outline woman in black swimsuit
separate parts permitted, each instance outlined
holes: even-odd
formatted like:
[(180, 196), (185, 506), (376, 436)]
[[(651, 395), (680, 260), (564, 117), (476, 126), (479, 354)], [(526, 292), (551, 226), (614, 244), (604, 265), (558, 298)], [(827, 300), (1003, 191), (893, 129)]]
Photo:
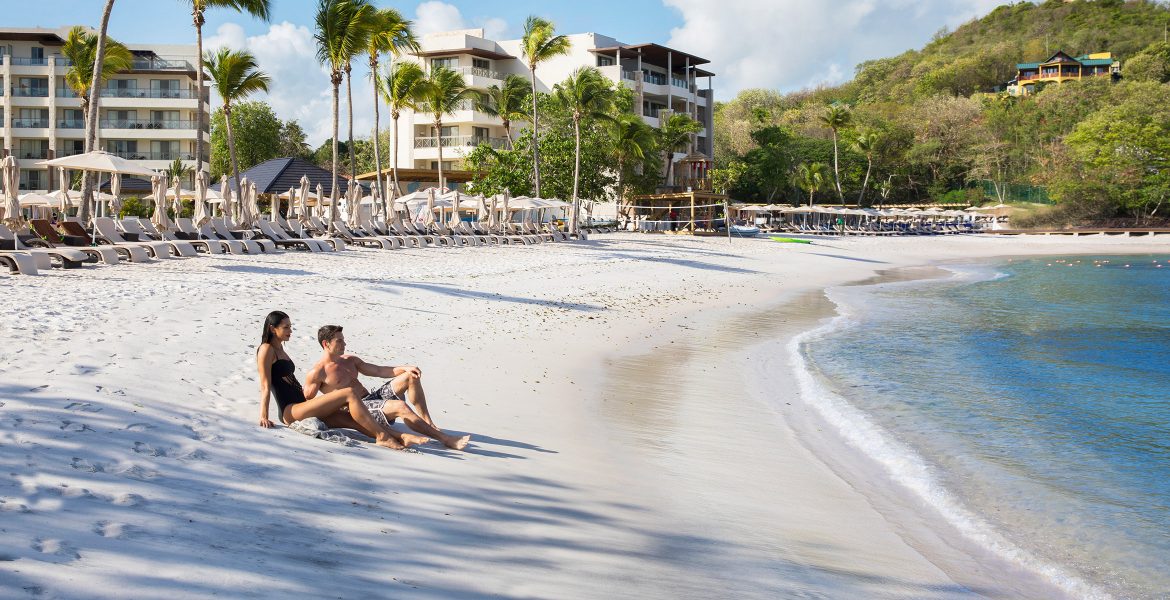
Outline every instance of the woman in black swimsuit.
[(269, 397), (274, 397), (277, 403), (280, 420), (286, 425), (298, 420), (314, 417), (320, 418), (329, 426), (357, 429), (375, 438), (377, 444), (400, 450), (405, 447), (396, 431), (384, 426), (374, 419), (358, 394), (350, 388), (336, 390), (307, 400), (301, 385), (296, 378), (294, 364), (282, 346), (290, 339), (292, 331), (291, 321), (286, 313), (274, 310), (265, 319), (261, 341), (256, 357), (260, 384), (261, 408), (259, 424), (267, 429), (274, 425), (269, 418)]

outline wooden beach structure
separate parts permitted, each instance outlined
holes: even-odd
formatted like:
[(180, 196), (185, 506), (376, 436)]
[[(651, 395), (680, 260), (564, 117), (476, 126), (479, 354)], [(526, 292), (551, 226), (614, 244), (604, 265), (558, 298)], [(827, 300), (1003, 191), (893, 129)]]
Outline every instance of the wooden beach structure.
[[(625, 216), (641, 223), (663, 223), (665, 227), (638, 228), (642, 231), (689, 235), (693, 235), (714, 232), (713, 221), (724, 218), (728, 196), (708, 191), (693, 190), (689, 191), (634, 196), (618, 210), (629, 211)], [(669, 218), (672, 212), (677, 216), (673, 219)], [(667, 223), (670, 221), (683, 221), (678, 223)]]

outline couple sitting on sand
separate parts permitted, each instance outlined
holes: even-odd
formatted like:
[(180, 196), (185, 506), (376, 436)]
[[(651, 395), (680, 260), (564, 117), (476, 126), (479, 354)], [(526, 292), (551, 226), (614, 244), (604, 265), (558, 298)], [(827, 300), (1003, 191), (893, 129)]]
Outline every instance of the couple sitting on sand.
[[(377, 444), (399, 450), (435, 439), (452, 449), (463, 450), (471, 437), (447, 435), (435, 425), (428, 411), (421, 381), (421, 372), (417, 366), (375, 366), (355, 356), (345, 354), (345, 340), (340, 326), (328, 325), (321, 327), (317, 339), (325, 353), (309, 372), (303, 389), (294, 374), (294, 365), (282, 345), (291, 338), (292, 325), (288, 315), (276, 310), (266, 317), (257, 357), (261, 396), (260, 426), (267, 428), (274, 426), (268, 417), (270, 395), (276, 399), (281, 421), (287, 425), (299, 420), (317, 417), (330, 427), (354, 429), (374, 438)], [(358, 374), (391, 379), (372, 392), (368, 391), (359, 381)], [(421, 435), (397, 432), (389, 424), (400, 417), (406, 426)]]

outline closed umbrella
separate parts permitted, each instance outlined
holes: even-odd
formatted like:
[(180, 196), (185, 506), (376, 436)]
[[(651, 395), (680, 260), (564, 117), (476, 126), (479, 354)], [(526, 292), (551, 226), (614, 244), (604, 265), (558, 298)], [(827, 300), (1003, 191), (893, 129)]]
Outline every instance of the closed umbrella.
[(181, 199), (183, 195), (181, 188), (181, 181), (179, 177), (174, 177), (172, 183), (172, 190), (173, 194), (172, 205), (172, 212), (176, 220), (181, 214), (182, 206)]
[(155, 204), (154, 211), (151, 221), (160, 231), (164, 231), (170, 228), (165, 206), (166, 197), (166, 184), (164, 178), (156, 175), (151, 178), (154, 200)]
[(505, 190), (502, 201), (502, 215), (501, 213), (502, 220), (501, 225), (511, 221), (511, 215), (509, 211), (510, 192), (509, 190)]
[(236, 201), (235, 203), (236, 209), (233, 214), (234, 222), (237, 226), (243, 227), (247, 225), (251, 219), (249, 199), (248, 194), (250, 182), (246, 177), (242, 177), (240, 181), (240, 186), (236, 194)]
[(317, 197), (316, 210), (316, 215), (321, 218), (324, 214), (324, 208), (325, 199), (323, 195), (323, 187), (320, 183), (317, 184), (315, 189)]
[(308, 200), (310, 181), (304, 174), (300, 180), (300, 187), (297, 196), (297, 214), (299, 218), (304, 219), (307, 213), (307, 200)]
[(205, 172), (201, 170), (196, 172), (195, 181), (195, 187), (194, 208), (193, 221), (197, 227), (201, 226), (208, 218), (206, 206), (207, 186), (207, 176)]
[(241, 224), (246, 228), (251, 228), (255, 222), (261, 215), (261, 211), (258, 204), (257, 187), (254, 182), (249, 182), (247, 188), (247, 202), (248, 218)]
[(111, 198), (109, 202), (109, 206), (111, 214), (115, 215), (119, 214), (122, 208), (122, 202), (120, 198), (121, 175), (116, 173), (111, 175), (110, 184), (110, 188)]
[(229, 217), (234, 211), (234, 201), (233, 192), (229, 180), (225, 174), (221, 179), (220, 186), (223, 199), (221, 210), (221, 217)]
[(67, 170), (63, 167), (58, 167), (59, 183), (59, 210), (63, 213), (72, 206), (72, 202), (68, 194), (68, 190), (69, 184), (67, 176)]
[(18, 168), (15, 159), (10, 155), (2, 161), (3, 168), (0, 173), (4, 182), (5, 194), (5, 200), (2, 208), (3, 220), (14, 228), (19, 227), (21, 215), (18, 194), (19, 181)]
[(435, 222), (434, 216), (435, 202), (435, 188), (429, 188), (427, 194), (427, 207), (426, 212), (423, 218), (423, 224), (429, 227), (429, 226)]
[(492, 195), (490, 209), (488, 213), (488, 225), (489, 229), (494, 230), (498, 227), (497, 208), (497, 202), (498, 198), (497, 195)]

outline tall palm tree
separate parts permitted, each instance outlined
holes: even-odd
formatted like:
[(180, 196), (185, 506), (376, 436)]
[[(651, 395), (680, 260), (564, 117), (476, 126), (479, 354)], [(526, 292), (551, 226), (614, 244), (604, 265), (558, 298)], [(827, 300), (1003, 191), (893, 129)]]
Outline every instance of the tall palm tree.
[[(227, 8), (240, 12), (246, 12), (265, 21), (270, 18), (270, 0), (181, 0), (191, 7), (193, 25), (196, 29), (197, 53), (197, 66), (196, 87), (199, 98), (199, 108), (197, 112), (197, 131), (203, 132), (207, 125), (204, 120), (203, 104), (204, 76), (202, 27), (205, 23), (205, 13), (208, 8)], [(196, 165), (196, 170), (201, 172), (204, 159), (202, 138), (200, 133), (195, 155)]]
[(440, 190), (446, 187), (443, 177), (443, 154), (442, 117), (455, 112), (463, 101), (476, 101), (480, 93), (468, 87), (462, 75), (446, 67), (433, 67), (428, 76), (419, 85), (419, 110), (431, 114), (436, 135), (438, 151), (438, 177)]
[(691, 136), (702, 130), (702, 124), (684, 113), (671, 113), (661, 124), (658, 134), (660, 148), (666, 153), (667, 169), (664, 184), (670, 184), (673, 171), (673, 153), (686, 149), (691, 140)]
[[(86, 123), (84, 147), (85, 153), (93, 150), (96, 143), (98, 112), (100, 100), (100, 85), (103, 69), (98, 65), (105, 65), (108, 24), (115, 0), (107, 0), (103, 13), (100, 28), (95, 46), (89, 91), (89, 102)], [(87, 172), (83, 179), (82, 188), (82, 204), (80, 216), (83, 222), (89, 220), (89, 199), (92, 195), (94, 179), (93, 174)]]
[(654, 129), (640, 117), (630, 113), (622, 112), (612, 119), (609, 124), (610, 143), (613, 154), (617, 162), (617, 187), (619, 196), (618, 203), (620, 207), (624, 200), (624, 175), (626, 166), (633, 161), (641, 161), (649, 154), (653, 153), (656, 144)]
[(833, 165), (834, 179), (838, 196), (841, 202), (844, 203), (844, 199), (839, 176), (838, 143), (838, 139), (840, 130), (848, 128), (852, 121), (852, 114), (848, 105), (838, 103), (834, 103), (827, 108), (824, 114), (819, 117), (821, 123), (832, 130), (834, 153), (834, 160)]
[(478, 104), (477, 110), (491, 116), (500, 117), (505, 131), (508, 150), (513, 150), (513, 143), (511, 133), (511, 125), (513, 121), (527, 118), (524, 105), (529, 92), (527, 83), (517, 74), (508, 74), (505, 79), (502, 86), (496, 85), (490, 86)]
[(371, 0), (348, 0), (356, 11), (361, 15), (361, 21), (355, 29), (355, 34), (359, 35), (361, 39), (356, 44), (360, 50), (345, 61), (343, 69), (346, 87), (348, 134), (349, 173), (351, 182), (356, 180), (356, 148), (354, 143), (353, 128), (352, 79), (351, 73), (353, 60), (359, 54), (364, 51), (376, 22), (377, 8), (373, 6)]
[(873, 155), (879, 141), (879, 135), (875, 132), (862, 132), (852, 144), (852, 148), (858, 152), (864, 154), (867, 160), (867, 167), (858, 200), (858, 205), (862, 206), (865, 194), (872, 169), (873, 161)]
[(554, 97), (558, 103), (569, 111), (573, 122), (575, 143), (573, 189), (571, 215), (569, 225), (569, 233), (576, 233), (580, 207), (579, 194), (581, 138), (581, 124), (583, 120), (613, 120), (609, 113), (613, 103), (613, 93), (603, 75), (595, 67), (581, 67), (572, 72), (566, 80), (554, 86)]
[(538, 64), (556, 56), (568, 54), (572, 42), (565, 36), (555, 34), (555, 25), (550, 21), (534, 16), (529, 16), (526, 21), (521, 42), (521, 50), (530, 71), (531, 79), (532, 113), (532, 133), (534, 192), (536, 196), (540, 197), (539, 140), (539, 119), (537, 106), (536, 71)]
[(373, 137), (376, 178), (376, 185), (382, 199), (387, 199), (386, 191), (381, 174), (382, 163), (380, 149), (380, 85), (379, 62), (381, 53), (389, 52), (396, 58), (405, 50), (416, 50), (420, 47), (412, 28), (412, 22), (404, 18), (401, 13), (393, 9), (387, 8), (372, 11), (366, 50), (374, 94), (374, 133)]
[[(62, 47), (62, 55), (72, 63), (65, 75), (65, 82), (80, 99), (83, 118), (88, 124), (90, 100), (90, 86), (93, 80), (97, 45), (97, 35), (87, 32), (82, 26), (75, 26), (70, 30)], [(126, 46), (112, 38), (107, 37), (104, 63), (98, 78), (98, 88), (115, 73), (129, 70), (133, 65), (133, 56)]]
[(800, 164), (794, 172), (792, 176), (792, 184), (796, 187), (809, 193), (809, 207), (813, 205), (815, 194), (825, 188), (829, 183), (829, 177), (828, 166), (823, 163), (815, 162), (811, 164), (805, 163)]
[[(393, 63), (388, 67), (380, 89), (380, 94), (391, 110), (391, 115), (393, 122), (393, 143), (392, 170), (395, 195), (400, 191), (398, 176), (398, 149), (399, 143), (398, 120), (403, 109), (416, 109), (419, 100), (421, 84), (426, 78), (424, 71), (418, 64), (411, 62)], [(389, 196), (383, 196), (383, 200), (388, 200)]]
[(227, 48), (221, 48), (214, 53), (209, 52), (204, 58), (205, 67), (213, 86), (221, 97), (231, 165), (236, 189), (242, 192), (231, 117), (232, 113), (232, 104), (255, 92), (267, 91), (271, 79), (257, 68), (257, 63), (253, 55), (246, 51), (234, 51)]
[(364, 0), (319, 0), (315, 21), (316, 30), (314, 36), (317, 46), (317, 59), (329, 68), (332, 87), (332, 172), (331, 205), (329, 231), (334, 231), (334, 222), (338, 217), (338, 162), (339, 90), (347, 65), (363, 50), (367, 31), (365, 27), (369, 20), (368, 13), (374, 9)]

